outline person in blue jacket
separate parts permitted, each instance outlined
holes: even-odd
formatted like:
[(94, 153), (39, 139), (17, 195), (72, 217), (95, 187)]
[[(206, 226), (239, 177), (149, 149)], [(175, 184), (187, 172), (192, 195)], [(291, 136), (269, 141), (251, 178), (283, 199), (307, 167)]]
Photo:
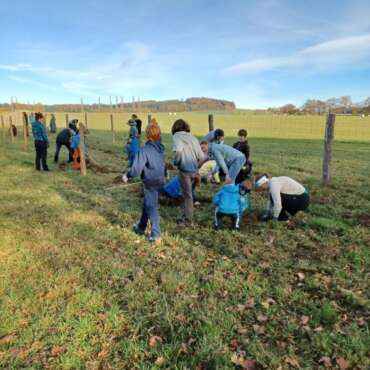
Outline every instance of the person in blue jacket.
[(249, 181), (246, 181), (238, 185), (232, 184), (228, 184), (224, 185), (220, 191), (213, 197), (213, 202), (216, 206), (214, 220), (214, 226), (216, 230), (220, 229), (222, 226), (222, 221), (225, 216), (227, 216), (231, 218), (233, 222), (233, 230), (240, 230), (240, 220), (244, 211), (248, 208), (248, 194), (251, 189), (251, 185)]
[(144, 185), (144, 200), (141, 217), (139, 223), (135, 224), (133, 228), (134, 232), (140, 235), (144, 234), (149, 221), (151, 225), (151, 234), (148, 240), (155, 244), (160, 243), (161, 239), (160, 222), (158, 207), (158, 194), (161, 187), (165, 181), (165, 164), (164, 147), (161, 143), (161, 133), (159, 125), (153, 121), (146, 127), (146, 135), (147, 141), (137, 154), (134, 160), (131, 168), (127, 174), (123, 174), (122, 181), (126, 183), (131, 178), (140, 176)]
[(128, 165), (130, 168), (133, 164), (135, 158), (140, 149), (140, 145), (139, 134), (138, 130), (136, 126), (137, 124), (135, 120), (131, 119), (127, 122), (130, 127), (129, 132), (129, 136), (126, 147), (128, 156)]
[(46, 130), (42, 122), (44, 118), (42, 113), (39, 112), (34, 115), (34, 119), (31, 123), (32, 127), (32, 131), (34, 139), (35, 148), (36, 152), (35, 164), (36, 170), (40, 171), (42, 166), (43, 171), (49, 171), (47, 163), (47, 150), (49, 143), (47, 135)]

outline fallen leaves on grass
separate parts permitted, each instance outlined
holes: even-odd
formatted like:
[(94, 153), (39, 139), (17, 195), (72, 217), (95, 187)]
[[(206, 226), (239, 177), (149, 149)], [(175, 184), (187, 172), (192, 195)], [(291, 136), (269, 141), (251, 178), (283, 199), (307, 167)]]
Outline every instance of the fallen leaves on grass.
[(54, 356), (56, 356), (60, 354), (65, 352), (66, 350), (67, 349), (63, 346), (54, 346), (51, 351), (51, 354)]
[(285, 363), (289, 364), (290, 366), (298, 368), (299, 366), (299, 362), (297, 358), (296, 357), (288, 356), (286, 357), (285, 358)]
[(336, 362), (340, 370), (346, 370), (350, 368), (351, 366), (349, 362), (350, 361), (345, 360), (345, 359), (341, 357), (336, 359)]
[(256, 365), (256, 361), (247, 359), (245, 359), (241, 356), (236, 355), (238, 354), (233, 354), (231, 357), (231, 362), (236, 365), (240, 367), (244, 370), (255, 370), (257, 369)]
[(321, 364), (326, 368), (330, 368), (332, 367), (332, 363), (330, 358), (326, 356), (325, 356), (321, 358), (320, 357), (319, 363)]
[(162, 343), (163, 341), (163, 339), (161, 337), (157, 336), (151, 336), (149, 340), (149, 346), (153, 348), (157, 346), (158, 343)]

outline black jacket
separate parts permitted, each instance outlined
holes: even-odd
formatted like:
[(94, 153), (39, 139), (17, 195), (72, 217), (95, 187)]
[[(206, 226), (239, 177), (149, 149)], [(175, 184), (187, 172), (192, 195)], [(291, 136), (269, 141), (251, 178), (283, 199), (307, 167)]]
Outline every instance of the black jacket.
[(65, 128), (57, 135), (56, 140), (57, 143), (65, 145), (69, 145), (72, 134), (70, 130), (71, 129)]
[(249, 160), (250, 152), (250, 147), (248, 143), (248, 141), (242, 142), (239, 141), (234, 144), (233, 147), (234, 148), (241, 152), (245, 155), (246, 160)]

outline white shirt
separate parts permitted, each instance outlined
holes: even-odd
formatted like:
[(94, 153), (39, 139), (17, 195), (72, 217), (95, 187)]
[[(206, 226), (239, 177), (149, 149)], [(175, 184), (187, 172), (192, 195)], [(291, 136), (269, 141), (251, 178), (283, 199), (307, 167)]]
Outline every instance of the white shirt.
[[(273, 212), (273, 218), (278, 218), (280, 213), (282, 209), (281, 198), (281, 194), (294, 195), (302, 195), (306, 190), (301, 184), (289, 177), (282, 176), (280, 177), (272, 177), (269, 182), (269, 193), (268, 210)], [(273, 201), (273, 205), (271, 202), (270, 195)]]

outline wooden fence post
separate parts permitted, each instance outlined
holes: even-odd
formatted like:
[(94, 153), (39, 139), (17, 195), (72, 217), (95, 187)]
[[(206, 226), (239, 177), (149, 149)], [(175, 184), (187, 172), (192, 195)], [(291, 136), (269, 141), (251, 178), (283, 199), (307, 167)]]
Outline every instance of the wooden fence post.
[(322, 182), (323, 186), (329, 185), (331, 178), (331, 173), (330, 168), (332, 156), (332, 144), (334, 137), (335, 118), (335, 114), (331, 113), (328, 113), (326, 123), (325, 135), (324, 148), (323, 171), (322, 178)]
[(12, 117), (10, 114), (9, 119), (9, 125), (10, 129), (11, 143), (15, 142), (14, 141), (14, 137), (13, 128)]
[(5, 141), (5, 134), (6, 136), (5, 129), (5, 124), (3, 115), (1, 115), (1, 119), (2, 135), (3, 141)]
[(81, 174), (82, 176), (86, 176), (87, 173), (86, 168), (85, 152), (84, 135), (85, 128), (83, 124), (81, 123), (80, 122), (79, 127), (80, 143), (79, 147), (80, 151), (80, 168)]
[(66, 126), (67, 129), (69, 126), (69, 117), (67, 113), (65, 116)]
[(213, 114), (209, 114), (208, 117), (209, 132), (214, 130), (214, 119)]
[(112, 136), (112, 140), (113, 144), (115, 144), (115, 140), (114, 125), (114, 121), (113, 114), (110, 114), (110, 120), (111, 128)]
[(85, 125), (87, 129), (88, 127), (88, 119), (87, 112), (85, 112)]
[(150, 124), (152, 118), (150, 114), (148, 114), (148, 124)]
[(28, 148), (28, 129), (27, 114), (23, 114), (22, 112), (23, 132), (24, 148), (25, 152)]

